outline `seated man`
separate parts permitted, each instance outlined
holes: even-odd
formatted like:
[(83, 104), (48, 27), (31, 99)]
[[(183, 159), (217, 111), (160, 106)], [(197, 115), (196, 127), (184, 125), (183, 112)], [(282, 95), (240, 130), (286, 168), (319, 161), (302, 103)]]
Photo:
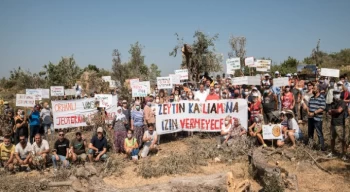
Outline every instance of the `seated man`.
[(69, 159), (73, 160), (72, 161), (72, 162), (76, 162), (77, 160), (81, 162), (85, 162), (87, 157), (85, 149), (87, 145), (85, 139), (82, 138), (81, 133), (82, 132), (78, 132), (80, 131), (76, 132), (76, 138), (71, 141), (70, 146)]
[(15, 147), (15, 154), (17, 162), (18, 165), (21, 166), (25, 165), (27, 166), (26, 171), (30, 171), (30, 167), (32, 164), (32, 145), (28, 142), (27, 141), (24, 135), (21, 135), (19, 138), (19, 142)]
[(148, 130), (144, 133), (143, 140), (144, 143), (143, 148), (141, 153), (141, 157), (143, 158), (147, 157), (147, 156), (150, 151), (155, 152), (157, 151), (157, 145), (156, 147), (157, 139), (157, 134), (158, 133), (154, 132), (154, 124), (149, 124)]
[(50, 152), (49, 145), (48, 141), (44, 140), (39, 133), (34, 136), (35, 141), (32, 146), (33, 152), (33, 165), (39, 169), (47, 167), (46, 166), (47, 159), (48, 157), (48, 153)]
[(63, 163), (63, 166), (68, 167), (69, 165), (69, 161), (67, 160), (69, 149), (69, 140), (64, 137), (65, 133), (61, 130), (60, 132), (59, 130), (59, 136), (57, 141), (55, 142), (54, 147), (52, 158), (53, 166), (55, 171), (57, 171), (57, 162), (59, 161)]
[(0, 155), (1, 165), (7, 169), (12, 172), (14, 169), (14, 159), (15, 147), (12, 143), (11, 145), (10, 137), (9, 136), (5, 136), (3, 142), (0, 147)]
[(107, 149), (107, 141), (103, 134), (103, 128), (101, 127), (100, 126), (97, 130), (97, 135), (93, 136), (89, 145), (88, 155), (90, 162), (102, 160), (106, 160), (107, 158), (107, 153), (106, 155)]
[[(288, 110), (280, 112), (286, 117), (283, 124), (281, 122), (282, 127), (282, 131), (284, 135), (283, 139), (277, 141), (277, 146), (281, 147), (282, 146), (286, 143), (284, 142), (291, 142), (292, 144), (291, 148), (294, 149), (296, 146), (296, 140), (301, 140), (302, 138), (302, 133), (297, 122), (294, 117), (294, 114), (292, 110)], [(288, 124), (284, 126), (283, 126), (286, 122)]]

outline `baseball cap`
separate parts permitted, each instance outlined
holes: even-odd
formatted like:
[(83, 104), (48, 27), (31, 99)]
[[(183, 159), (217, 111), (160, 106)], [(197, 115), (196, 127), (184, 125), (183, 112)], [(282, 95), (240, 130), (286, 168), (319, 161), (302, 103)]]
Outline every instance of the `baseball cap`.
[(275, 71), (275, 74), (279, 74), (279, 71)]
[(127, 103), (127, 101), (125, 100), (123, 100), (122, 103)]
[(103, 133), (103, 128), (102, 127), (98, 127), (97, 132), (98, 133)]
[(337, 85), (343, 85), (343, 83), (344, 82), (341, 81), (337, 82)]
[(269, 77), (271, 76), (267, 73), (263, 75), (265, 76), (269, 76)]
[(10, 102), (6, 101), (2, 104), (7, 105), (9, 105), (9, 103)]
[(286, 77), (291, 77), (291, 74), (287, 73), (289, 74), (286, 74)]

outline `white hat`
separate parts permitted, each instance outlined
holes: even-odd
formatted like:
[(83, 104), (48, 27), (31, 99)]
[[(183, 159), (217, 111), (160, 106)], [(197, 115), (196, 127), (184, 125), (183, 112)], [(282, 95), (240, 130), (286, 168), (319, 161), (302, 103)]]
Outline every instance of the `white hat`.
[(279, 71), (275, 71), (275, 74), (279, 74)]
[(271, 76), (267, 73), (263, 75), (265, 76), (269, 76), (269, 77)]
[(295, 76), (297, 76), (297, 73), (292, 74)]
[(98, 133), (103, 133), (103, 128), (102, 127), (98, 127), (97, 132)]
[(259, 96), (258, 93), (253, 93), (252, 96), (254, 97), (258, 97)]
[(285, 77), (291, 77), (291, 74), (289, 73), (285, 75), (287, 76)]
[(341, 81), (337, 82), (337, 86), (339, 83), (339, 85), (343, 85), (343, 83), (344, 82)]

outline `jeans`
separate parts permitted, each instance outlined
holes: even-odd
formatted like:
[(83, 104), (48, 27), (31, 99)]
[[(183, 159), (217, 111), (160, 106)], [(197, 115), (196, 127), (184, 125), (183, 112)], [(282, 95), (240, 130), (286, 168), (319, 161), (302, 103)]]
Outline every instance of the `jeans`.
[[(57, 168), (57, 164), (58, 160), (57, 162), (56, 157), (55, 155), (52, 155), (52, 158), (53, 166), (56, 170)], [(66, 157), (61, 155), (58, 155), (59, 159), (59, 161), (63, 163), (66, 159)], [(66, 167), (70, 166), (69, 165), (69, 161), (67, 159), (67, 163)]]
[(38, 132), (39, 134), (40, 126), (41, 125), (30, 125), (30, 143), (33, 144), (34, 137)]
[(55, 133), (54, 132), (53, 124), (43, 124), (44, 129), (44, 133), (47, 134), (48, 132), (49, 127), (51, 131), (51, 134)]
[(318, 135), (319, 142), (321, 145), (321, 150), (324, 150), (324, 138), (322, 130), (322, 121), (317, 121), (312, 118), (309, 118), (308, 121), (308, 135), (309, 139), (313, 139), (314, 131), (316, 128), (317, 137)]
[[(93, 149), (92, 149), (89, 149), (88, 152), (88, 154), (95, 156), (99, 155), (97, 154), (96, 153)], [(104, 154), (99, 158), (102, 160), (106, 160), (108, 156), (107, 155), (106, 153)]]

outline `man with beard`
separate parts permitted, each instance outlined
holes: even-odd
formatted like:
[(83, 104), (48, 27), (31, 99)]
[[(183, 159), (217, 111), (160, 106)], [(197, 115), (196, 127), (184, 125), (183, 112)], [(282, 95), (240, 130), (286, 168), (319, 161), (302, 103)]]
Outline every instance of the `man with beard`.
[(321, 150), (325, 152), (324, 143), (324, 138), (322, 130), (322, 125), (323, 111), (325, 110), (326, 106), (326, 102), (324, 97), (320, 93), (318, 86), (314, 86), (313, 92), (314, 96), (311, 97), (307, 106), (304, 102), (303, 107), (307, 112), (308, 114), (308, 134), (309, 140), (311, 139), (312, 140), (313, 139), (314, 131), (316, 130), (319, 140), (320, 145), (321, 143)]
[(206, 101), (209, 100), (219, 100), (220, 99), (218, 94), (215, 93), (215, 91), (214, 86), (210, 86), (210, 91), (208, 96), (207, 94)]
[(264, 120), (264, 122), (268, 124), (273, 122), (275, 118), (274, 117), (273, 111), (276, 111), (277, 109), (277, 103), (278, 105), (277, 97), (272, 91), (270, 88), (270, 86), (266, 86), (263, 88), (265, 88), (263, 96), (263, 100), (262, 102), (264, 114), (263, 112)]
[(17, 162), (18, 166), (27, 165), (26, 171), (30, 172), (30, 167), (32, 164), (32, 145), (29, 143), (24, 135), (22, 135), (19, 137), (19, 141), (21, 141), (16, 145), (15, 150), (15, 155)]

